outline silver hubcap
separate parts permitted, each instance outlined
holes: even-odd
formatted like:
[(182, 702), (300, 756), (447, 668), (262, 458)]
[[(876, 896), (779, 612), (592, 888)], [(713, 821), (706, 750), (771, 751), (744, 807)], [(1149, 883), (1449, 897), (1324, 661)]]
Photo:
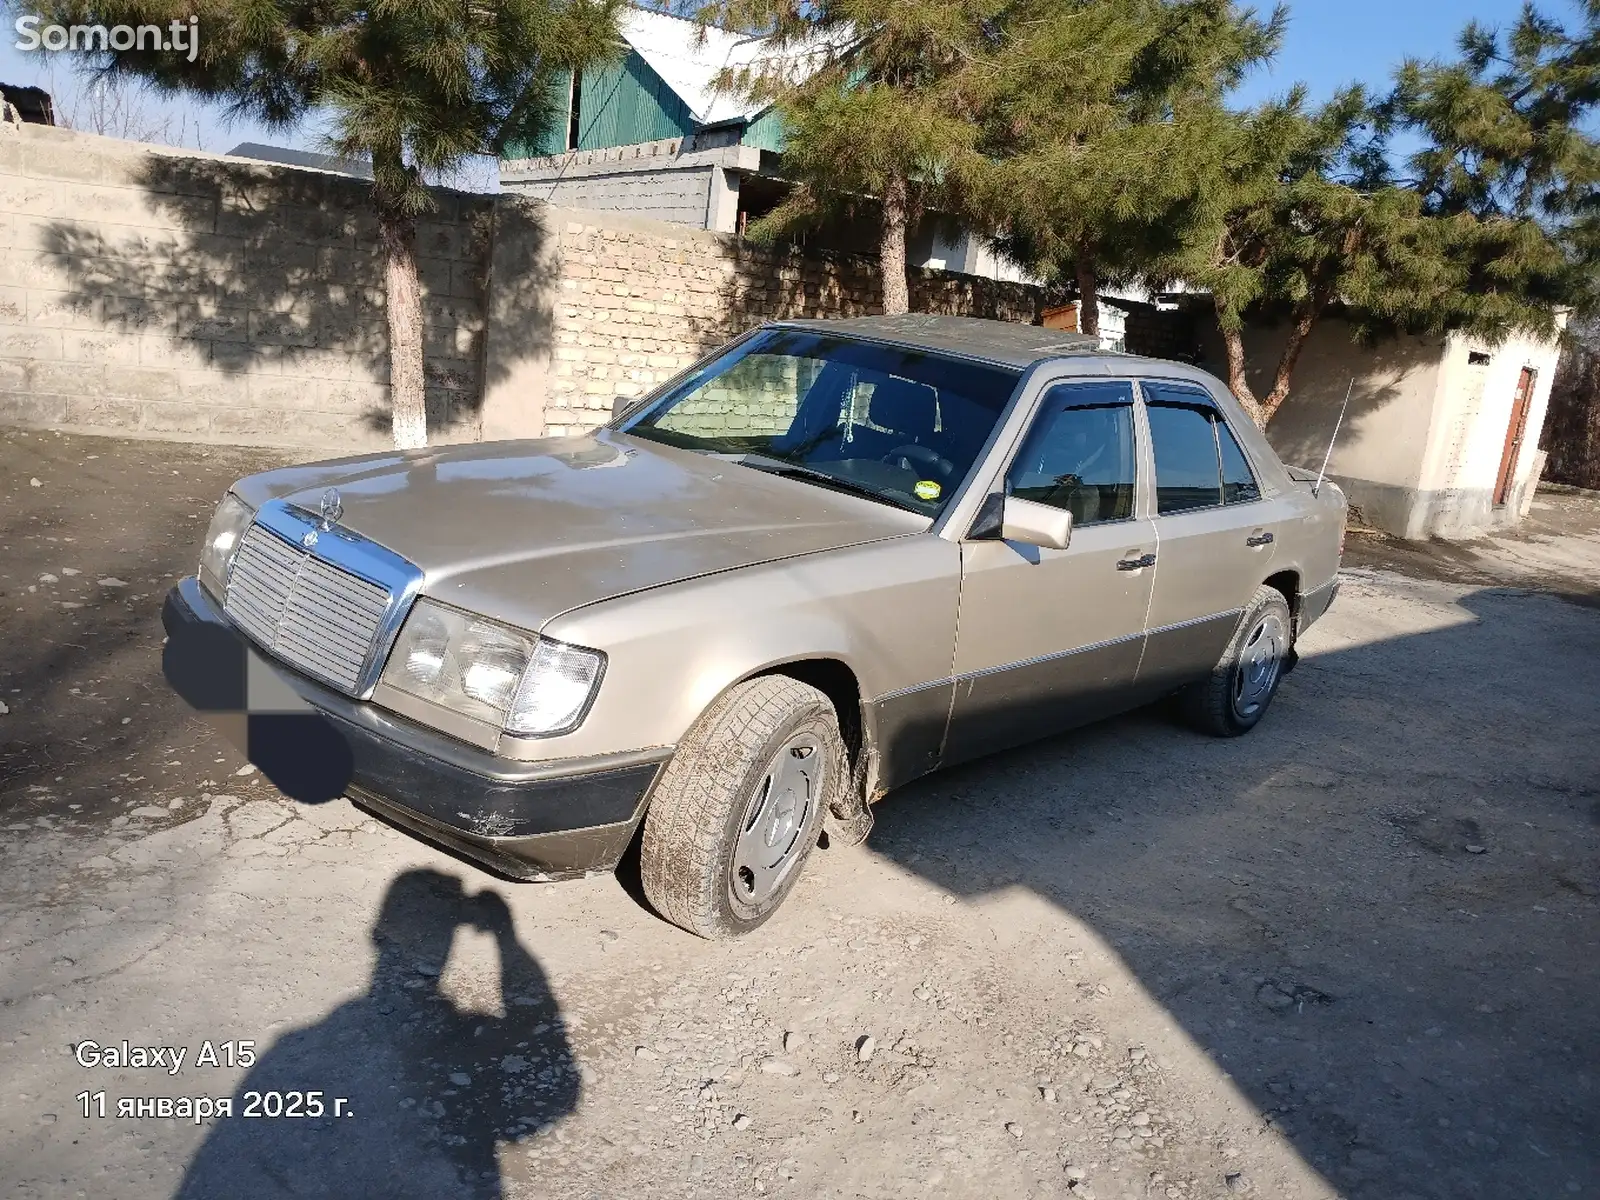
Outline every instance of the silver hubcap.
[(823, 758), (817, 738), (808, 732), (792, 737), (774, 756), (757, 783), (745, 810), (733, 851), (729, 885), (730, 897), (744, 907), (758, 906), (774, 894), (797, 861), (802, 833), (807, 829), (822, 786)]
[(1234, 676), (1233, 705), (1236, 715), (1244, 720), (1255, 717), (1269, 700), (1278, 678), (1287, 641), (1285, 626), (1276, 614), (1268, 614), (1255, 625), (1243, 646)]

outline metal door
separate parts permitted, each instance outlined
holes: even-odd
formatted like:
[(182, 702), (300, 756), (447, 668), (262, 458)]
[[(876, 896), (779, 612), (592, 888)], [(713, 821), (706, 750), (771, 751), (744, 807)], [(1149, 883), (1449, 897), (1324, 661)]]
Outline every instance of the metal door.
[(1515, 480), (1516, 469), (1524, 439), (1536, 374), (1533, 368), (1524, 367), (1520, 373), (1495, 489), (1494, 506), (1502, 506), (1508, 502)]

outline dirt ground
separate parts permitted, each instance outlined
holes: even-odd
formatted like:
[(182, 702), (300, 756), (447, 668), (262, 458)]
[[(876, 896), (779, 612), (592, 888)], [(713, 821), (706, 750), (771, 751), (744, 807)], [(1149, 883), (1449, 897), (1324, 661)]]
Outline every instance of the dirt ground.
[[(168, 692), (160, 673), (159, 601), (168, 582), (190, 570), (209, 511), (233, 477), (272, 461), (267, 453), (0, 432), (0, 1194), (24, 1197), (731, 1197), (1470, 1198), (1595, 1196), (1600, 1175), (1600, 856), (1600, 501), (1542, 495), (1522, 533), (1467, 547), (1419, 549), (1353, 534), (1342, 593), (1261, 728), (1234, 742), (1198, 738), (1148, 710), (928, 779), (886, 799), (865, 848), (819, 852), (782, 914), (749, 940), (711, 946), (657, 921), (617, 878), (547, 886), (510, 884), (398, 834), (341, 801), (313, 808), (283, 800)], [(116, 1117), (119, 1099), (234, 1097), (232, 1118)], [(181, 1068), (92, 1065), (94, 1046), (120, 1046), (183, 1048)]]
[(1368, 529), (1350, 530), (1344, 562), (1346, 566), (1395, 572), (1423, 578), (1482, 585), (1510, 584), (1555, 593), (1579, 603), (1595, 603), (1600, 590), (1600, 493), (1549, 485), (1535, 495), (1529, 514), (1516, 529), (1492, 536), (1463, 541), (1410, 542)]

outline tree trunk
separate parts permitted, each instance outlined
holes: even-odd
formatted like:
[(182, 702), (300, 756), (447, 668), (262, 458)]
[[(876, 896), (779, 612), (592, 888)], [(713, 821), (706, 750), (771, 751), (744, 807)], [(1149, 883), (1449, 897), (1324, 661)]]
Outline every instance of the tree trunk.
[(1099, 311), (1097, 279), (1093, 249), (1088, 244), (1079, 244), (1074, 259), (1076, 282), (1079, 295), (1079, 333), (1099, 338)]
[(1266, 423), (1260, 404), (1254, 396), (1247, 379), (1245, 367), (1246, 362), (1242, 328), (1229, 328), (1225, 323), (1222, 332), (1228, 363), (1228, 381), (1230, 390), (1258, 426), (1264, 428)]
[(909, 312), (906, 253), (906, 238), (909, 206), (907, 182), (903, 176), (893, 175), (885, 186), (882, 202), (882, 222), (880, 246), (880, 269), (882, 277), (883, 311), (887, 316)]
[(386, 305), (390, 358), (390, 389), (394, 445), (399, 449), (419, 448), (427, 445), (422, 300), (416, 253), (414, 218), (391, 206), (380, 203), (378, 211), (380, 239), (384, 252), (386, 275)]
[(1295, 311), (1294, 320), (1278, 364), (1272, 388), (1260, 405), (1261, 414), (1257, 421), (1264, 429), (1289, 395), (1290, 382), (1295, 366), (1321, 307), (1319, 300), (1313, 297), (1300, 305)]

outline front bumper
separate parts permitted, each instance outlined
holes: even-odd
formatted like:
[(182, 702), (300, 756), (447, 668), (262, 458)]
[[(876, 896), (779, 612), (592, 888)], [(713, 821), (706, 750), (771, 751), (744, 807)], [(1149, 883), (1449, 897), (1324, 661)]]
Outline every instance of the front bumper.
[(552, 880), (612, 869), (630, 842), (650, 790), (671, 750), (660, 748), (602, 758), (533, 763), (504, 759), (383, 710), (339, 694), (276, 662), (268, 663), (222, 613), (194, 578), (186, 578), (168, 592), (161, 617), (169, 639), (163, 665), (169, 682), (190, 705), (212, 717), (257, 767), (286, 793), (311, 802), (343, 795), (399, 827), (518, 879)]

